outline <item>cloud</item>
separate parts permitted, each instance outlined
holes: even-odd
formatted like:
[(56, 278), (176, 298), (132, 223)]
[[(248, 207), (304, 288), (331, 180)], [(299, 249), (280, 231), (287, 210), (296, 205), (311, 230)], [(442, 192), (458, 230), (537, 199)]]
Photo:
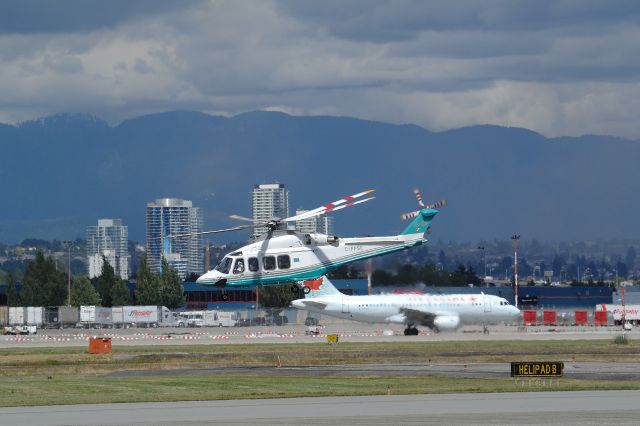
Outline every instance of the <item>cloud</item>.
[(176, 109), (193, 109), (230, 115), (254, 109), (267, 109), (306, 114), (336, 114), (400, 123), (412, 122), (436, 130), (481, 123), (527, 127), (549, 136), (605, 133), (639, 139), (640, 130), (631, 114), (637, 107), (640, 60), (640, 5), (633, 1), (606, 2), (564, 0), (532, 3), (523, 1), (329, 1), (319, 2), (279, 1), (168, 1), (110, 2), (62, 0), (58, 2), (2, 2), (0, 10), (0, 121), (14, 122), (63, 111), (93, 112), (113, 123), (139, 114)]

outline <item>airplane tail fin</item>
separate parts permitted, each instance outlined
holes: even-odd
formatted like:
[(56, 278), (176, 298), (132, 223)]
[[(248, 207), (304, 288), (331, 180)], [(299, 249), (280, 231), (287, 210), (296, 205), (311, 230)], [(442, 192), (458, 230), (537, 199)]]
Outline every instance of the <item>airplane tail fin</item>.
[(343, 295), (331, 282), (325, 275), (319, 278), (314, 280), (307, 280), (302, 282), (303, 290), (305, 294), (305, 298), (313, 298), (336, 295)]
[(402, 233), (402, 235), (417, 234), (424, 234), (428, 229), (433, 219), (440, 211), (434, 209), (426, 208), (419, 211), (416, 216), (412, 221), (405, 229)]

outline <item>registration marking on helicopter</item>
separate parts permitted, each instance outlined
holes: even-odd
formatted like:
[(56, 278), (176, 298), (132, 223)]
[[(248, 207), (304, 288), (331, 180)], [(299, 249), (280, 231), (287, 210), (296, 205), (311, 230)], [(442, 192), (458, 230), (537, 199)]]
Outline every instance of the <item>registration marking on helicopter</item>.
[(363, 246), (359, 245), (351, 245), (349, 246), (345, 246), (345, 251), (348, 252), (352, 252), (361, 251), (363, 250)]

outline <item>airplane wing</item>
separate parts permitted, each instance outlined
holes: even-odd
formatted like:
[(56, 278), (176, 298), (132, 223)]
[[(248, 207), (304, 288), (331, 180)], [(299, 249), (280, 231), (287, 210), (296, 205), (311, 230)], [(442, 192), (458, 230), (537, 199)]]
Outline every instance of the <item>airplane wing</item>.
[(415, 309), (407, 308), (401, 308), (400, 313), (404, 315), (406, 319), (406, 322), (426, 326), (430, 328), (434, 328), (434, 322), (438, 315), (432, 312), (424, 311)]
[(300, 302), (306, 306), (313, 307), (313, 308), (321, 310), (326, 309), (328, 303), (324, 303), (305, 299)]

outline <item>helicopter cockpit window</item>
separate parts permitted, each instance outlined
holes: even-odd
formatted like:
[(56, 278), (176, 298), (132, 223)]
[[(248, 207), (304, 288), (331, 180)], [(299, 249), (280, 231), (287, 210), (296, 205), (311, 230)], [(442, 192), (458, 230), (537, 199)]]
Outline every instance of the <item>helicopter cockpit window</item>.
[(243, 258), (238, 258), (240, 259), (237, 259), (234, 265), (233, 272), (235, 274), (239, 274), (243, 273), (245, 269), (245, 265), (244, 260)]
[(274, 270), (276, 265), (275, 258), (274, 256), (265, 256), (263, 259), (263, 266), (264, 270)]
[(249, 258), (248, 259), (248, 267), (249, 271), (253, 272), (257, 272), (259, 269), (258, 259), (255, 257), (251, 257)]
[(231, 258), (225, 256), (222, 260), (214, 269), (224, 274), (228, 274), (231, 266), (232, 260)]
[(277, 258), (278, 264), (278, 268), (281, 269), (289, 269), (290, 267), (290, 259), (289, 255), (279, 255)]

